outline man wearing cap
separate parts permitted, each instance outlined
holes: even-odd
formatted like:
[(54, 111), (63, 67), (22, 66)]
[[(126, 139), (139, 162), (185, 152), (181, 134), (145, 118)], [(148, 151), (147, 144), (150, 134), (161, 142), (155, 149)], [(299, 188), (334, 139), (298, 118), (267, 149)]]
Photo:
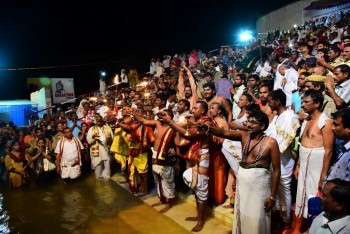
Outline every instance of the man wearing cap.
[(322, 106), (321, 111), (326, 114), (330, 117), (332, 113), (336, 112), (337, 109), (335, 103), (333, 99), (325, 93), (325, 84), (326, 78), (325, 76), (317, 75), (311, 75), (307, 77), (306, 76), (305, 86), (306, 90), (318, 90), (322, 92), (324, 100)]
[[(330, 96), (334, 101), (338, 109), (339, 109), (349, 104), (350, 100), (350, 68), (349, 66), (345, 64), (341, 64), (336, 67), (334, 71), (334, 77), (328, 76), (326, 79), (326, 87), (328, 91)], [(350, 50), (350, 47), (347, 48)]]

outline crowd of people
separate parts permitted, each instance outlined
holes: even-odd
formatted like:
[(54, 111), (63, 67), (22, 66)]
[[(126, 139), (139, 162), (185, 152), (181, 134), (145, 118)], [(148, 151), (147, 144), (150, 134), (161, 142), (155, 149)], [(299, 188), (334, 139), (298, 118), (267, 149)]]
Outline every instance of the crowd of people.
[[(234, 209), (233, 233), (271, 233), (271, 216), (280, 221), (284, 233), (299, 233), (307, 230), (314, 217), (309, 233), (350, 233), (350, 202), (350, 107), (350, 38), (348, 14), (341, 12), (341, 20), (329, 23), (326, 19), (315, 21), (288, 31), (273, 30), (264, 41), (253, 41), (250, 46), (223, 46), (216, 55), (195, 49), (188, 54), (179, 54), (151, 60), (149, 72), (136, 84), (123, 68), (112, 89), (107, 87), (104, 78), (100, 80), (99, 93), (93, 97), (83, 95), (77, 106), (73, 105), (67, 110), (61, 108), (54, 114), (46, 114), (27, 129), (16, 129), (13, 123), (1, 125), (0, 179), (7, 182), (11, 187), (19, 187), (27, 183), (29, 177), (34, 175), (39, 186), (59, 176), (66, 181), (77, 179), (82, 173), (94, 171), (97, 180), (108, 180), (111, 175), (111, 159), (118, 162), (130, 191), (141, 196), (148, 194), (150, 181), (154, 181), (160, 201), (153, 206), (164, 205), (160, 212), (165, 212), (172, 208), (177, 188), (185, 185), (192, 189), (196, 197), (197, 215), (186, 220), (197, 222), (192, 231), (197, 232), (201, 230), (205, 222), (204, 210), (207, 203), (217, 206), (229, 201), (225, 208)], [(248, 68), (241, 62), (249, 51), (260, 47), (263, 43), (273, 48), (273, 53), (260, 55), (260, 60)], [(321, 197), (323, 212), (310, 216), (310, 197)], [(321, 206), (316, 202), (313, 206)]]

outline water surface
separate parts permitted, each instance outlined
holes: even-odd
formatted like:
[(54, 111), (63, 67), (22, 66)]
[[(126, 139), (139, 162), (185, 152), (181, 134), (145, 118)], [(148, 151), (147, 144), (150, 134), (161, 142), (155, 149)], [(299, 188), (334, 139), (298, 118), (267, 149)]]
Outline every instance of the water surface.
[(73, 183), (64, 184), (62, 180), (58, 179), (48, 185), (39, 188), (33, 183), (28, 187), (16, 189), (6, 189), (2, 188), (0, 192), (0, 233), (72, 233), (76, 234), (83, 233), (169, 233), (189, 233), (187, 230), (177, 224), (172, 220), (158, 212), (127, 191), (116, 184), (112, 181), (96, 181), (93, 173)]

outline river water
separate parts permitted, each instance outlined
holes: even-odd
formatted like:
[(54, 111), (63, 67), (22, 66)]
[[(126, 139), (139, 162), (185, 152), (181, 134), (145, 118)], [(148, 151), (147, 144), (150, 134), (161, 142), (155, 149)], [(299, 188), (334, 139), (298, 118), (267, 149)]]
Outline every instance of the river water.
[(121, 187), (111, 180), (109, 181), (96, 181), (93, 173), (82, 178), (75, 182), (66, 184), (58, 178), (50, 184), (43, 187), (37, 187), (34, 182), (25, 188), (13, 189), (0, 188), (0, 233), (72, 233), (76, 234), (85, 233), (162, 233), (190, 233), (167, 217), (161, 214)]

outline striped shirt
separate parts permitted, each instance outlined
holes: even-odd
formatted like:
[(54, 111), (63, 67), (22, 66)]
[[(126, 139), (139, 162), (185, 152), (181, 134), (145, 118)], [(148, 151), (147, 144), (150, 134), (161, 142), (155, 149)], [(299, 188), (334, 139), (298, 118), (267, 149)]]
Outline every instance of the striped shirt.
[(347, 80), (340, 84), (336, 84), (335, 87), (335, 91), (338, 96), (347, 104), (350, 102), (350, 79)]

